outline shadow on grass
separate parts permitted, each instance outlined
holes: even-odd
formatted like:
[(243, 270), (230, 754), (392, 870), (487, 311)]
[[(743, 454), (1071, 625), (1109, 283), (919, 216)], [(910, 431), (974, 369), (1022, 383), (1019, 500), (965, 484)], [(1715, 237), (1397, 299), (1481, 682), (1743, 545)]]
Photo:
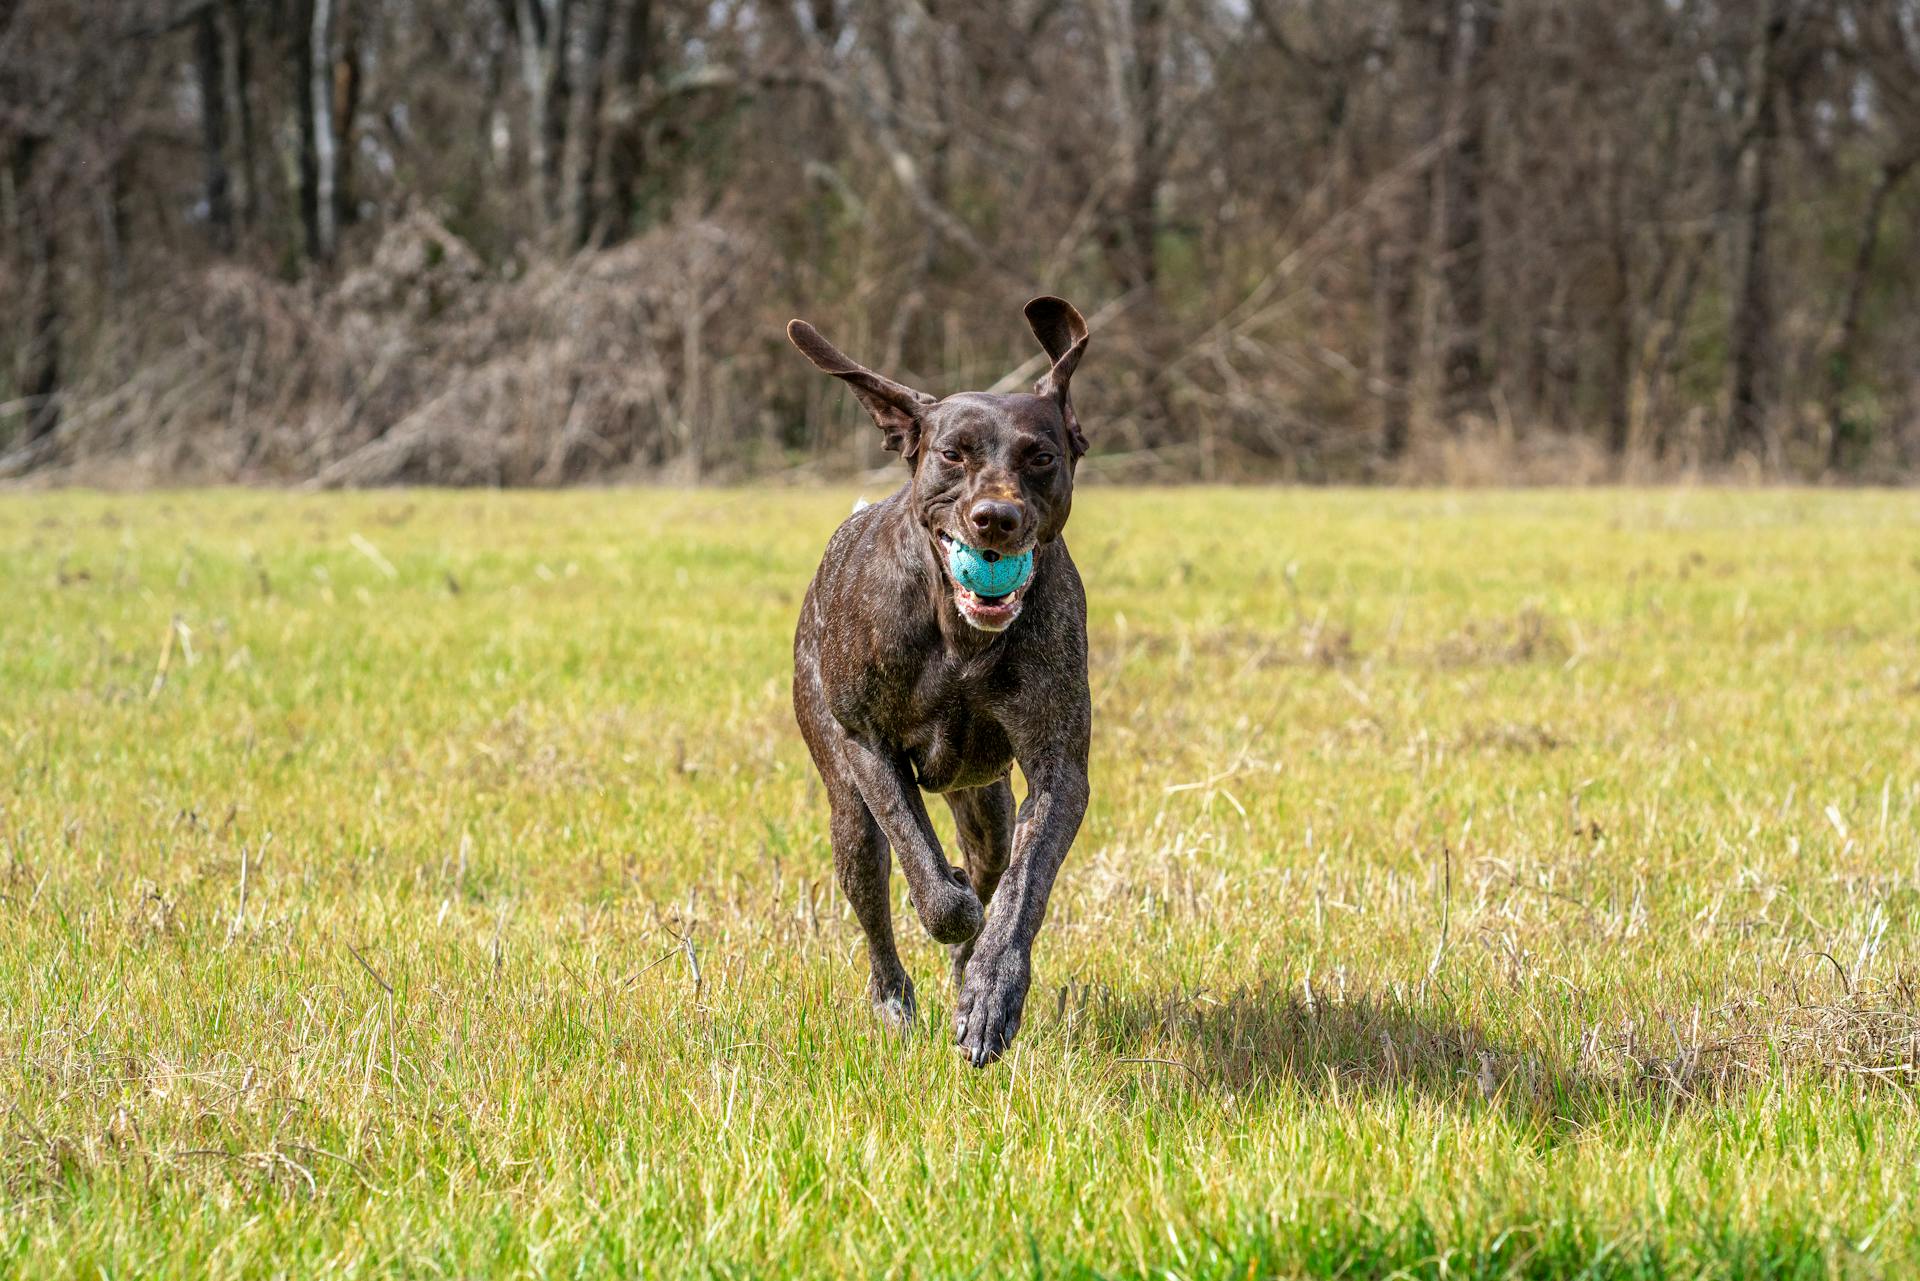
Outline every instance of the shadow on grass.
[(1068, 988), (1058, 1007), (1077, 1038), (1087, 1038), (1112, 1054), (1116, 1065), (1183, 1077), (1192, 1085), (1245, 1095), (1284, 1084), (1322, 1097), (1361, 1093), (1408, 1095), (1502, 1109), (1522, 1119), (1588, 1120), (1633, 1106), (1687, 1101), (1687, 1092), (1648, 1088), (1657, 1083), (1579, 1072), (1536, 1046), (1500, 1044), (1472, 1023), (1447, 1017), (1443, 1009), (1414, 1006), (1372, 993), (1350, 994), (1338, 999), (1263, 982), (1223, 996)]
[(1264, 981), (1228, 993), (1070, 988), (1059, 994), (1058, 1012), (1073, 1033), (1141, 1073), (1175, 1073), (1204, 1088), (1246, 1093), (1284, 1084), (1320, 1095), (1371, 1092), (1495, 1107), (1517, 1118), (1575, 1126), (1625, 1117), (1662, 1118), (1796, 1080), (1848, 1092), (1883, 1092), (1904, 1100), (1920, 1037), (1915, 993), (1905, 980), (1877, 986), (1857, 985), (1823, 1000), (1810, 999), (1794, 976), (1786, 976), (1763, 1000), (1732, 1003), (1689, 1021), (1652, 1010), (1605, 1032), (1596, 1024), (1582, 1033), (1576, 1046), (1524, 1034), (1503, 1043), (1470, 1020), (1454, 1018), (1444, 989), (1411, 1000), (1396, 991), (1316, 991)]

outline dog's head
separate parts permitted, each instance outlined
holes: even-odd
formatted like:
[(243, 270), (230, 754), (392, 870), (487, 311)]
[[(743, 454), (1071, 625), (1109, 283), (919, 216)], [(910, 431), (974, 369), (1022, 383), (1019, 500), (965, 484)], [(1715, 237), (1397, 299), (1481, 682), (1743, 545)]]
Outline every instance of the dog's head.
[(815, 366), (846, 381), (884, 435), (886, 448), (901, 453), (912, 470), (909, 502), (933, 544), (962, 618), (980, 630), (1003, 631), (1018, 616), (1027, 583), (999, 597), (982, 596), (960, 583), (950, 566), (976, 555), (990, 562), (1019, 556), (1060, 536), (1070, 513), (1074, 469), (1087, 446), (1069, 397), (1069, 381), (1087, 345), (1088, 329), (1079, 312), (1060, 298), (1042, 296), (1026, 304), (1025, 315), (1052, 363), (1030, 393), (962, 392), (938, 400), (868, 369), (847, 357), (803, 320), (789, 322), (788, 337)]

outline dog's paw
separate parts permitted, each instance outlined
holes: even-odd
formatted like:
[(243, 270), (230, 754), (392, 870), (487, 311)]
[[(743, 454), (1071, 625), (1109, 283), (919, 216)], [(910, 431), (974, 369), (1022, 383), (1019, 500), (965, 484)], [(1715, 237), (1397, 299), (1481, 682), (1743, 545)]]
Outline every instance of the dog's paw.
[(976, 1067), (983, 1067), (1000, 1057), (1011, 1044), (1020, 1026), (1030, 981), (1030, 962), (1024, 951), (1015, 947), (975, 953), (967, 963), (963, 985), (956, 1005), (955, 1040), (962, 1054)]
[(915, 992), (912, 981), (903, 977), (897, 986), (885, 988), (870, 984), (868, 994), (874, 1016), (885, 1026), (893, 1030), (908, 1031), (914, 1027), (917, 1015), (917, 1005)]
[(915, 904), (923, 926), (935, 941), (946, 944), (963, 944), (976, 937), (984, 924), (984, 908), (961, 869), (950, 867), (947, 879), (934, 887), (925, 905)]

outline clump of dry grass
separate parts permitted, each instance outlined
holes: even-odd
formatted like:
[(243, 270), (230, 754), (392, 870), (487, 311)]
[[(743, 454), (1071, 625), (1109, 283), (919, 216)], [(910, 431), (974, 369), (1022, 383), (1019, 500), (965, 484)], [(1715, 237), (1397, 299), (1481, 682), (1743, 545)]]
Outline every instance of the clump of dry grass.
[(431, 214), (417, 210), (387, 226), (369, 262), (330, 287), (285, 282), (240, 264), (218, 264), (180, 285), (167, 304), (124, 339), (136, 352), (158, 343), (166, 351), (126, 361), (139, 371), (123, 384), (85, 394), (39, 469), (71, 479), (296, 479), (324, 488), (426, 482), (456, 485), (551, 485), (637, 473), (692, 478), (740, 464), (757, 443), (763, 408), (741, 394), (756, 379), (747, 320), (735, 306), (742, 284), (770, 270), (767, 254), (754, 238), (711, 221), (671, 221), (618, 248), (565, 261), (537, 260), (519, 275), (492, 269)]

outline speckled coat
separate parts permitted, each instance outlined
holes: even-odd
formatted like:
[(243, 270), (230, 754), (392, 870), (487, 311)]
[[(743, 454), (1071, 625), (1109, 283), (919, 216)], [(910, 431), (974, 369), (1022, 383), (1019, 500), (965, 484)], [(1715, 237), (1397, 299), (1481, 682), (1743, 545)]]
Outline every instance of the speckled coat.
[[(949, 948), (956, 991), (955, 1039), (968, 1060), (981, 1067), (1003, 1054), (1019, 1028), (1050, 892), (1085, 812), (1090, 721), (1084, 590), (1063, 535), (1071, 505), (1074, 466), (1086, 447), (1067, 390), (1088, 336), (1080, 314), (1057, 298), (1028, 303), (1027, 317), (1054, 363), (1031, 394), (962, 393), (938, 401), (857, 365), (798, 320), (788, 328), (794, 342), (818, 367), (846, 381), (912, 471), (901, 490), (852, 514), (835, 533), (805, 598), (795, 640), (794, 702), (797, 719), (827, 790), (836, 874), (868, 938), (870, 999), (882, 1017), (905, 1026), (915, 1018), (914, 988), (896, 948), (891, 921), (889, 849), (897, 856), (921, 925)], [(1010, 554), (1033, 548), (1034, 574), (1015, 596), (983, 601), (952, 582), (941, 545), (954, 538)], [(921, 792), (943, 795), (955, 818), (965, 870), (947, 863)], [(1017, 763), (1029, 790), (1016, 815), (1009, 772)]]

